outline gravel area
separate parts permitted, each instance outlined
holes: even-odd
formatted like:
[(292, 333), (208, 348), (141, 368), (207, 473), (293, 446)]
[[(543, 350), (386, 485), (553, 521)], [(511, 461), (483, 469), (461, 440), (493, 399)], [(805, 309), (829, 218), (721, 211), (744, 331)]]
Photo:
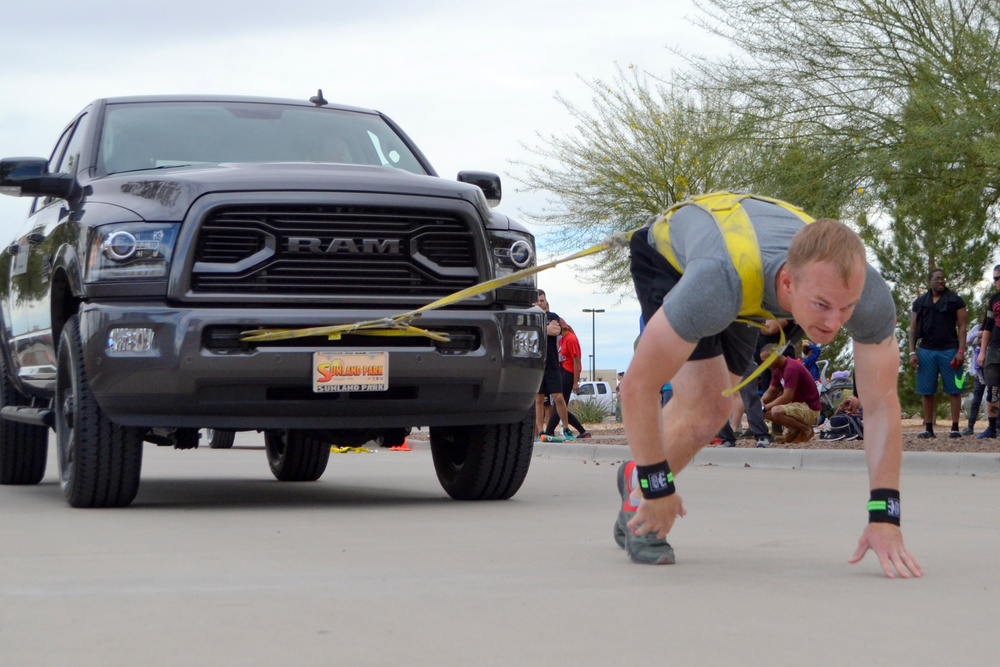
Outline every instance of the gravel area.
[[(975, 435), (956, 438), (949, 438), (950, 425), (939, 421), (935, 426), (936, 437), (931, 439), (923, 439), (916, 437), (924, 428), (922, 422), (910, 419), (902, 421), (903, 431), (903, 451), (964, 452), (991, 453), (1000, 453), (1000, 439), (977, 439)], [(820, 440), (818, 435), (805, 444), (771, 444), (772, 448), (807, 449), (837, 449), (860, 450), (864, 447), (863, 441), (830, 441)], [(613, 444), (628, 445), (622, 425), (611, 420), (600, 424), (591, 424), (587, 426), (595, 436), (603, 436), (600, 441), (604, 444)], [(754, 448), (755, 439), (742, 439), (737, 441), (737, 447)], [(985, 429), (986, 425), (985, 421), (976, 423), (977, 435)], [(967, 424), (963, 423), (959, 427), (964, 428)]]

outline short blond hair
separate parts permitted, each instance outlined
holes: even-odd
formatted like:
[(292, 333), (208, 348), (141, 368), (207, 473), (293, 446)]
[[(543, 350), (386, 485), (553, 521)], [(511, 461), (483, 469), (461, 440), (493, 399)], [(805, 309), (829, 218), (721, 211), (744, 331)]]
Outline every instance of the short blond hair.
[(866, 252), (859, 235), (840, 221), (824, 217), (808, 225), (796, 233), (788, 250), (787, 261), (788, 270), (794, 273), (811, 262), (828, 262), (837, 267), (846, 284), (859, 264), (866, 262)]

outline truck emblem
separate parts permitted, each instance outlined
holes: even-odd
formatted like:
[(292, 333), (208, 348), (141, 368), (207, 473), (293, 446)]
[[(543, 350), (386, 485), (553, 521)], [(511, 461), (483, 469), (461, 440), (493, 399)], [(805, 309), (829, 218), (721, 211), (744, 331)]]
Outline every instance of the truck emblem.
[(366, 238), (359, 239), (349, 238), (333, 238), (327, 243), (317, 237), (289, 237), (287, 243), (287, 252), (292, 253), (333, 254), (343, 253), (352, 254), (400, 254), (400, 239), (388, 239)]

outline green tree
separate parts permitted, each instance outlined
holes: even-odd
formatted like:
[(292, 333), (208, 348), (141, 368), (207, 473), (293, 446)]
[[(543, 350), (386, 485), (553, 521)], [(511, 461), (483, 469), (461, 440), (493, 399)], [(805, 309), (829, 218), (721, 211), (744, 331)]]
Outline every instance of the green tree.
[(770, 132), (759, 140), (784, 146), (805, 139), (823, 149), (812, 153), (816, 169), (841, 182), (830, 189), (843, 195), (842, 217), (857, 226), (883, 272), (894, 285), (901, 315), (909, 312), (909, 299), (924, 287), (929, 267), (945, 268), (954, 290), (967, 294), (980, 281), (1000, 236), (996, 202), (1000, 196), (1000, 49), (1000, 4), (995, 0), (702, 0), (700, 26), (727, 39), (737, 50), (725, 59), (693, 57), (687, 79), (702, 87), (725, 91), (741, 100), (743, 112), (756, 120), (743, 125)]
[[(650, 217), (691, 194), (747, 187), (749, 174), (738, 167), (761, 160), (764, 146), (752, 143), (732, 143), (733, 136), (746, 136), (735, 104), (725, 93), (704, 93), (695, 89), (683, 90), (667, 82), (655, 80), (631, 66), (609, 82), (598, 80), (586, 82), (593, 94), (591, 110), (582, 108), (557, 95), (576, 122), (572, 132), (540, 137), (541, 144), (526, 149), (539, 160), (517, 163), (527, 169), (521, 181), (528, 191), (545, 191), (553, 196), (550, 207), (540, 212), (523, 212), (529, 220), (557, 229), (545, 238), (548, 248), (558, 252), (576, 250), (604, 240), (610, 233), (638, 228)], [(595, 280), (611, 292), (631, 290), (626, 253), (603, 253), (595, 258)]]

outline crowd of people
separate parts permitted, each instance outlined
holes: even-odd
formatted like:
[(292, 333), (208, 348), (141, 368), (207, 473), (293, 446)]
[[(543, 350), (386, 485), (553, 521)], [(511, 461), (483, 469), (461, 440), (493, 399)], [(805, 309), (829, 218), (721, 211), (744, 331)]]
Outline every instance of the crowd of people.
[[(949, 399), (951, 419), (949, 437), (954, 438), (973, 435), (984, 395), (987, 403), (987, 428), (978, 434), (977, 438), (997, 438), (998, 397), (1000, 390), (1000, 342), (995, 341), (990, 355), (992, 333), (1000, 317), (1000, 292), (993, 294), (981, 318), (970, 328), (966, 304), (962, 297), (947, 288), (945, 272), (935, 268), (929, 275), (929, 289), (913, 302), (909, 334), (909, 361), (916, 374), (916, 393), (921, 396), (925, 430), (917, 437), (936, 438), (934, 431), (938, 386)], [(973, 383), (973, 391), (965, 428), (960, 431), (962, 394), (971, 375)], [(994, 286), (1000, 278), (1000, 264), (993, 268)], [(966, 354), (971, 347), (972, 355)]]

